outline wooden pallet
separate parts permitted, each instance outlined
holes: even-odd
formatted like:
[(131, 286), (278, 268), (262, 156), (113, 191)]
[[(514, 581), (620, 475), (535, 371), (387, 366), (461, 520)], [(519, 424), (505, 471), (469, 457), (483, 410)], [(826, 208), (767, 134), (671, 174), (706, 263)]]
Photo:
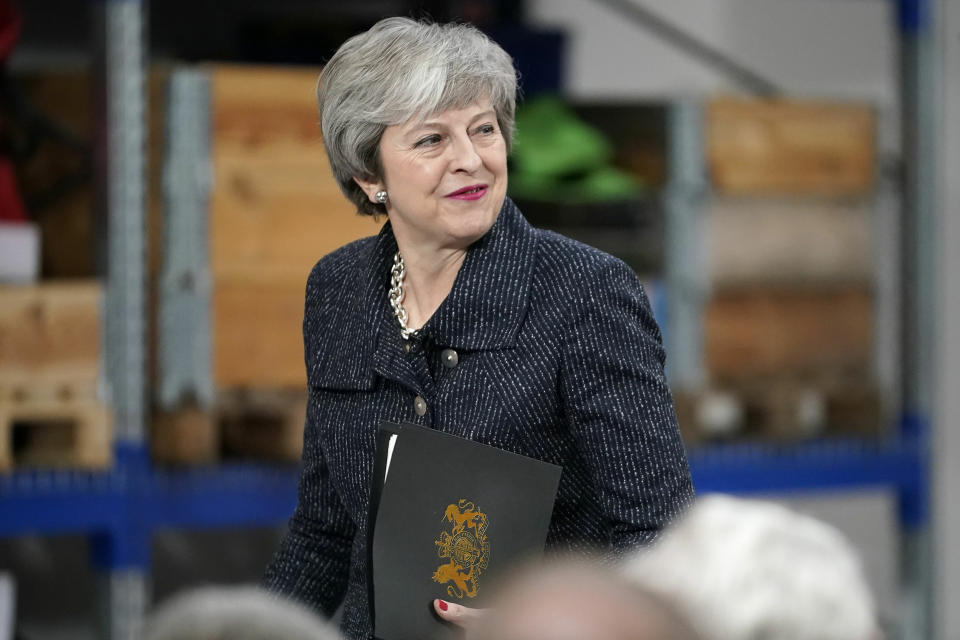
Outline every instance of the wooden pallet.
[(0, 472), (8, 472), (14, 469), (47, 467), (97, 469), (111, 465), (112, 415), (108, 408), (97, 400), (91, 388), (68, 384), (27, 385), (6, 384), (0, 386)]
[(209, 464), (227, 458), (259, 459), (282, 461), (299, 461), (302, 450), (303, 428), (306, 415), (306, 392), (298, 390), (283, 389), (279, 390), (249, 390), (220, 392), (213, 410), (204, 410), (194, 407), (185, 407), (176, 411), (155, 413), (151, 430), (151, 446), (154, 459), (162, 463), (186, 465)]
[(98, 282), (70, 280), (30, 285), (0, 287), (0, 472), (25, 467), (103, 468), (111, 464), (112, 412), (97, 398), (97, 386), (100, 373), (102, 285)]
[(718, 440), (744, 440), (774, 442), (793, 442), (817, 437), (846, 436), (876, 438), (884, 434), (882, 398), (877, 386), (861, 379), (804, 381), (787, 379), (770, 379), (720, 386), (691, 392), (679, 390), (673, 394), (683, 440), (689, 445)]

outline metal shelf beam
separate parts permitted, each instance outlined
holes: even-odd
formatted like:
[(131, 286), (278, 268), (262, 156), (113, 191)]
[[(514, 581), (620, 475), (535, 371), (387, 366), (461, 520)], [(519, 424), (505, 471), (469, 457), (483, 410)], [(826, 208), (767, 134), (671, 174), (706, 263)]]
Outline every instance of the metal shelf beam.
[[(156, 529), (281, 525), (289, 518), (295, 508), (299, 472), (297, 466), (254, 463), (233, 463), (207, 468), (177, 470), (153, 468), (142, 449), (120, 444), (117, 468), (108, 473), (20, 471), (0, 480), (1, 535), (88, 533), (113, 538), (113, 544), (132, 550), (147, 548), (136, 539), (147, 539)], [(920, 434), (872, 444), (854, 439), (821, 441), (797, 445), (738, 444), (718, 445), (690, 452), (690, 464), (698, 492), (754, 493), (759, 492), (864, 489), (887, 486), (911, 502), (901, 515), (911, 527), (926, 522), (926, 505), (912, 503), (924, 495), (925, 450)], [(100, 559), (105, 565), (117, 568), (149, 567), (149, 553), (128, 554), (113, 552)]]

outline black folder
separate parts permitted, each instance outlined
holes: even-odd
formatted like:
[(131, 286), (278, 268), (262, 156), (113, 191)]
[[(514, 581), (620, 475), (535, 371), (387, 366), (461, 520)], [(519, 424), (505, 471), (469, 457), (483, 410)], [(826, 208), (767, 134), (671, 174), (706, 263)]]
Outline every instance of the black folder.
[(380, 427), (371, 494), (369, 524), (371, 605), (375, 637), (384, 640), (429, 640), (455, 637), (454, 630), (434, 614), (432, 600), (437, 598), (471, 607), (483, 607), (494, 579), (515, 564), (542, 554), (562, 469), (554, 465), (432, 429), (409, 424), (385, 424)]

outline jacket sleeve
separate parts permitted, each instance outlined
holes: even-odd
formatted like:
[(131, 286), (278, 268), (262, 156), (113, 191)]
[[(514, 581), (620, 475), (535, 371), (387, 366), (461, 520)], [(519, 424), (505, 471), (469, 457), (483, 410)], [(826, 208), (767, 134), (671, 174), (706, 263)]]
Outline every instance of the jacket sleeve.
[[(330, 478), (319, 434), (317, 397), (311, 387), (304, 433), (302, 468), (299, 484), (297, 507), (289, 522), (289, 528), (263, 578), (263, 586), (269, 590), (300, 601), (320, 610), (329, 617), (333, 615), (343, 598), (349, 575), (351, 548), (356, 530), (356, 525), (344, 507)], [(309, 372), (311, 347), (322, 322), (317, 317), (317, 308), (323, 306), (321, 264), (317, 264), (308, 279), (303, 330), (306, 360)]]
[(664, 369), (665, 351), (646, 295), (635, 273), (621, 261), (609, 261), (578, 289), (578, 299), (571, 310), (573, 317), (566, 334), (561, 381), (561, 393), (571, 431), (591, 471), (592, 480), (609, 524), (613, 555), (653, 540), (658, 532), (693, 501), (693, 486)]
[(321, 611), (328, 617), (332, 616), (342, 599), (347, 585), (351, 548), (355, 531), (355, 525), (341, 503), (329, 479), (327, 468), (316, 437), (311, 434), (316, 428), (312, 418), (316, 401), (312, 396), (309, 401), (304, 444), (303, 467), (299, 483), (298, 504), (289, 522), (289, 528), (263, 579), (263, 585), (269, 590), (303, 602)]

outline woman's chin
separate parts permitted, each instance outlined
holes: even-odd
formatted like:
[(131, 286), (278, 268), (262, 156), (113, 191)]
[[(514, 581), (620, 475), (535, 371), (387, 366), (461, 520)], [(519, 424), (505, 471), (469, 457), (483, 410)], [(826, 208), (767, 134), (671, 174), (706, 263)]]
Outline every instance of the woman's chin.
[(487, 206), (479, 207), (471, 211), (453, 211), (447, 220), (451, 234), (455, 237), (468, 241), (467, 244), (471, 244), (485, 235), (496, 222), (501, 206), (493, 207), (488, 203), (483, 203)]
[(459, 246), (466, 247), (472, 244), (483, 237), (492, 227), (496, 220), (496, 217), (483, 216), (473, 219), (460, 221), (461, 224), (453, 225), (450, 229), (450, 236), (455, 239)]

